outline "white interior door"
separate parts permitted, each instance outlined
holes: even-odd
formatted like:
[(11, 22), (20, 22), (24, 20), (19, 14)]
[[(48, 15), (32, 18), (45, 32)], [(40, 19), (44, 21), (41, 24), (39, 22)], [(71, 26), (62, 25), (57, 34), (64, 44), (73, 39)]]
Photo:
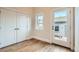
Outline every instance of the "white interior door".
[(70, 20), (70, 10), (67, 8), (57, 8), (59, 9), (55, 9), (53, 12), (53, 27), (52, 25), (53, 29), (52, 27), (53, 35), (53, 43), (55, 43), (63, 46), (71, 48), (70, 47), (70, 40), (71, 42), (70, 37), (70, 23), (71, 25)]
[(5, 40), (6, 35), (5, 32), (6, 34), (5, 28), (6, 30), (5, 25), (6, 27), (5, 20), (6, 14), (5, 10), (0, 9), (0, 48), (5, 46), (6, 44), (5, 45), (6, 40), (6, 38)]
[(75, 10), (75, 51), (78, 52), (79, 52), (79, 7), (76, 7)]
[[(16, 28), (16, 13), (11, 11), (6, 11), (6, 34), (7, 40), (7, 44), (11, 44), (16, 43), (16, 32), (14, 28)], [(8, 34), (8, 35), (7, 36), (7, 34)]]
[(26, 40), (26, 38), (30, 35), (31, 27), (31, 21), (30, 17), (23, 14), (18, 13), (11, 11), (7, 9), (0, 9), (0, 48), (3, 47), (4, 47), (17, 42), (22, 42), (20, 41)]
[(25, 40), (26, 40), (28, 33), (28, 20), (26, 16), (27, 15), (22, 14), (18, 13), (20, 14), (17, 14), (17, 42), (19, 42)]
[(16, 13), (5, 9), (2, 9), (1, 12), (1, 39), (0, 37), (1, 41), (2, 45), (1, 43), (2, 47), (3, 47), (7, 46), (11, 44), (16, 43), (16, 31), (14, 29), (16, 26)]

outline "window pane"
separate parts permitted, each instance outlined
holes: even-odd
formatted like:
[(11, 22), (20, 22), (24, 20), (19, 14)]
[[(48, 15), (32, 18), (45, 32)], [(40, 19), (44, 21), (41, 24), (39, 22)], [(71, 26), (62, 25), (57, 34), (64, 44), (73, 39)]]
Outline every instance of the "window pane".
[(43, 23), (43, 19), (39, 19), (38, 21), (39, 23)]
[(43, 23), (43, 16), (38, 16), (38, 23)]
[(39, 30), (43, 30), (43, 24), (39, 24)]
[(44, 17), (40, 15), (39, 14), (38, 19), (42, 20), (43, 18)]
[(39, 24), (39, 27), (43, 27), (43, 24)]
[(58, 22), (66, 22), (67, 20), (67, 10), (63, 10), (59, 11), (56, 11), (54, 14), (54, 18), (55, 20), (53, 21)]
[(67, 11), (66, 10), (62, 10), (62, 11), (55, 12), (54, 17), (66, 17), (67, 15)]
[(65, 10), (62, 10), (60, 11), (61, 10), (54, 12), (54, 27), (55, 25), (54, 29), (55, 27), (54, 32), (54, 38), (57, 40), (67, 41), (67, 30), (68, 32), (67, 25), (67, 15), (68, 17), (67, 12), (69, 11)]
[(36, 18), (36, 29), (39, 30), (43, 30), (43, 16), (41, 15), (37, 15)]

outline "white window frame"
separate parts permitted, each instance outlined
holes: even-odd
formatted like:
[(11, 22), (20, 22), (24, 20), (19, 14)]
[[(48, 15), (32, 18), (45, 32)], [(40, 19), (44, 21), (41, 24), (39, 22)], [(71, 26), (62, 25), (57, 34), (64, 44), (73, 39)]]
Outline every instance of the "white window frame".
[[(35, 23), (35, 28), (37, 31), (41, 31), (44, 30), (44, 22), (44, 15), (42, 14), (37, 14), (35, 17), (35, 21), (36, 25)], [(42, 22), (43, 22), (43, 23), (38, 23), (40, 22), (39, 21), (38, 17), (41, 16), (43, 17), (42, 21), (43, 20)], [(41, 27), (38, 25), (42, 24), (43, 26)]]

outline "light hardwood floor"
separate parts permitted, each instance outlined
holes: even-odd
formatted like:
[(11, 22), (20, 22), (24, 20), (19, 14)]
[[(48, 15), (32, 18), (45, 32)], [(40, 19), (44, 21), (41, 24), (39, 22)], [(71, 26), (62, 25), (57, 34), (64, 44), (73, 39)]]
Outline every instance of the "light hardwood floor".
[(72, 51), (68, 49), (60, 46), (51, 44), (41, 41), (33, 39), (25, 41), (15, 44), (11, 45), (7, 47), (3, 48), (0, 49), (0, 52), (70, 52)]

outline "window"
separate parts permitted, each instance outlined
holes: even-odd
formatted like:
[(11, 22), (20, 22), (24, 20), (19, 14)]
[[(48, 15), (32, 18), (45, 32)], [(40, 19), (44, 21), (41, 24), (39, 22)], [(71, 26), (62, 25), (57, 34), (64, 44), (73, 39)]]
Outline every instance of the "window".
[(54, 27), (55, 25), (54, 29), (55, 27), (54, 34), (55, 39), (65, 41), (67, 41), (67, 30), (68, 32), (67, 25), (68, 27), (67, 23), (68, 19), (67, 21), (68, 13), (68, 12), (65, 8), (65, 10), (59, 10), (54, 12)]
[(44, 29), (43, 26), (44, 28), (43, 24), (44, 26), (43, 21), (43, 17), (44, 19), (43, 15), (37, 15), (36, 18), (36, 30), (43, 30)]

